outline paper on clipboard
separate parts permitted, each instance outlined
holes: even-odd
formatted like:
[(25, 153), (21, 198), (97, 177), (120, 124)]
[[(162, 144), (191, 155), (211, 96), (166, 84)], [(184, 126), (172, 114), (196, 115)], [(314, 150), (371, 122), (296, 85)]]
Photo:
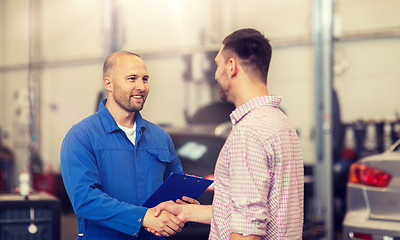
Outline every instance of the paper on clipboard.
[(171, 200), (175, 201), (182, 198), (184, 196), (190, 197), (196, 199), (213, 183), (213, 180), (206, 179), (189, 175), (182, 174), (178, 173), (172, 173), (154, 193), (144, 202), (142, 206), (150, 208), (157, 206), (158, 204), (162, 202)]

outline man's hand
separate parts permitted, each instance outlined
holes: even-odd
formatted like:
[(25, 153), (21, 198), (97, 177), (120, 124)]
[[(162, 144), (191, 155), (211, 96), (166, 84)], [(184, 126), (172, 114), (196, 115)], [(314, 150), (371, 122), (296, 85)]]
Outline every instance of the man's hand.
[(155, 215), (153, 216), (157, 217), (164, 211), (166, 211), (178, 217), (181, 221), (185, 223), (189, 220), (183, 209), (184, 205), (185, 204), (178, 204), (172, 201), (169, 201), (161, 203), (155, 207)]
[[(154, 208), (155, 209), (154, 214), (155, 212), (154, 217), (158, 217), (163, 211), (166, 211), (176, 216), (184, 223), (188, 222), (189, 220), (182, 207), (183, 205), (192, 204), (200, 205), (200, 204), (197, 200), (185, 196), (181, 199), (183, 200), (179, 199), (176, 202), (176, 203), (170, 200), (170, 201), (165, 202), (161, 203)], [(154, 228), (146, 227), (145, 228), (146, 230), (158, 236), (162, 236), (161, 233), (157, 232)]]
[(162, 211), (157, 215), (159, 216), (155, 217), (155, 208), (150, 208), (146, 213), (143, 222), (142, 226), (147, 229), (151, 229), (154, 231), (150, 231), (154, 233), (156, 232), (158, 236), (165, 236), (167, 237), (176, 234), (176, 233), (181, 231), (181, 229), (184, 225), (184, 222), (174, 215), (166, 211)]
[(183, 200), (179, 199), (175, 202), (171, 201), (169, 201), (161, 203), (155, 207), (155, 217), (158, 217), (161, 212), (165, 210), (173, 214), (183, 221), (185, 223), (189, 221), (190, 221), (189, 216), (188, 209), (186, 209), (188, 204), (193, 204), (200, 205), (200, 203), (195, 199), (188, 197), (185, 196), (181, 199)]
[[(212, 205), (200, 205), (198, 201), (194, 199), (186, 197), (183, 197), (182, 200), (177, 200), (178, 204), (172, 201), (169, 201), (161, 203), (155, 207), (154, 216), (152, 217), (159, 217), (163, 212), (167, 211), (172, 214), (176, 216), (183, 222), (185, 223), (189, 221), (207, 224), (210, 224), (211, 220), (212, 210)], [(158, 236), (162, 235), (158, 231), (153, 228), (147, 227), (146, 230)]]
[(155, 216), (158, 216), (159, 213), (164, 210), (169, 212), (175, 215), (179, 218), (184, 222), (194, 222), (207, 224), (211, 224), (212, 209), (212, 205), (200, 205), (198, 201), (194, 199), (187, 197), (183, 197), (182, 200), (177, 200), (177, 203), (170, 201), (164, 202), (155, 207)]
[(195, 199), (185, 196), (183, 196), (181, 201), (181, 199), (177, 199), (176, 202), (176, 203), (181, 204), (195, 204), (200, 205), (200, 203)]

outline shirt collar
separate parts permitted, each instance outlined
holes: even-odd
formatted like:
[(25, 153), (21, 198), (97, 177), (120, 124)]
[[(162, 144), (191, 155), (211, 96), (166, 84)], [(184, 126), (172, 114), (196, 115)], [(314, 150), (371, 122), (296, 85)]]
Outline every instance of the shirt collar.
[(250, 112), (255, 109), (261, 106), (265, 106), (278, 107), (281, 101), (281, 97), (276, 96), (272, 95), (268, 95), (266, 96), (262, 96), (256, 97), (250, 100), (244, 104), (236, 108), (230, 115), (231, 122), (235, 125), (245, 116)]
[[(102, 99), (100, 103), (99, 104), (98, 111), (101, 122), (106, 133), (110, 133), (112, 132), (120, 129), (111, 114), (105, 106), (107, 99)], [(141, 112), (136, 112), (135, 114), (136, 130), (138, 131), (142, 131), (146, 129), (145, 122), (140, 113)]]

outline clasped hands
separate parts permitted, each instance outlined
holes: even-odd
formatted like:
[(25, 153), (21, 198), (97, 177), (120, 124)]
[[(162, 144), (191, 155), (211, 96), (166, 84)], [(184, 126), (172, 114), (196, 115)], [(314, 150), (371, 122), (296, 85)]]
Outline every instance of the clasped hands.
[(185, 223), (189, 221), (188, 212), (184, 209), (190, 204), (201, 204), (196, 200), (185, 196), (181, 199), (183, 200), (179, 199), (175, 202), (169, 201), (161, 203), (155, 207), (148, 210), (144, 218), (143, 223), (143, 227), (148, 231), (158, 236), (163, 236), (167, 237), (175, 234), (183, 228)]

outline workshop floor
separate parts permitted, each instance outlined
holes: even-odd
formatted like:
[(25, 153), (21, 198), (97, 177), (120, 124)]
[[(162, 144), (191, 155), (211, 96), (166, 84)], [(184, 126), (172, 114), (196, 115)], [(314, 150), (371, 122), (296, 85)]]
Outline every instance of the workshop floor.
[(77, 240), (78, 229), (77, 224), (77, 220), (75, 215), (73, 212), (69, 212), (67, 213), (63, 213), (61, 216), (61, 239), (59, 240)]

